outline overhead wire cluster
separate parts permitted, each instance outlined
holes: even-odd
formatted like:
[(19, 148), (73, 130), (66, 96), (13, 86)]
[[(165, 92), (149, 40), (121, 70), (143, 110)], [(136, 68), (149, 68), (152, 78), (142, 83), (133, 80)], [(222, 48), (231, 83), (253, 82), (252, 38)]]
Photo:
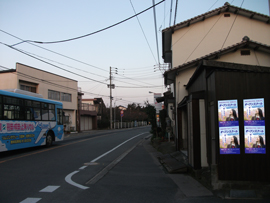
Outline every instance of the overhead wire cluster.
[[(142, 31), (148, 44), (149, 48), (152, 53), (154, 60), (156, 60), (147, 39), (139, 20), (138, 16), (143, 13), (153, 8), (166, 0), (163, 0), (155, 4), (153, 0), (153, 6), (150, 7), (136, 14), (136, 12), (131, 0), (130, 1), (133, 8), (135, 15), (132, 16), (126, 19), (107, 27), (97, 31), (81, 36), (63, 40), (47, 42), (38, 41), (34, 40), (26, 40), (22, 39), (3, 30), (0, 30), (2, 32), (19, 40), (21, 42), (11, 45), (1, 42), (0, 43), (16, 51), (49, 65), (59, 69), (70, 73), (88, 80), (104, 85), (106, 77), (77, 68), (47, 58), (42, 56), (37, 55), (21, 49), (15, 48), (16, 46), (23, 43), (27, 43), (42, 49), (66, 58), (94, 68), (98, 69), (102, 71), (109, 72), (102, 68), (89, 64), (68, 56), (37, 45), (35, 43), (41, 44), (45, 44), (60, 43), (75, 40), (93, 35), (113, 27), (133, 18), (136, 17), (140, 25)], [(133, 86), (122, 86), (120, 85), (116, 87), (123, 88), (162, 88), (149, 83), (141, 81), (143, 76), (149, 75), (149, 74), (153, 75), (154, 70), (149, 72), (145, 70), (141, 70), (137, 76), (138, 78), (134, 77), (135, 73), (132, 73), (132, 77), (127, 76), (127, 70), (125, 74), (118, 74), (119, 77), (115, 77), (115, 80)], [(60, 66), (63, 66), (94, 75), (103, 78), (104, 83), (102, 80), (97, 80), (74, 72)], [(134, 80), (137, 84), (129, 82), (125, 82), (124, 80)], [(156, 27), (156, 15), (154, 10), (155, 29)], [(157, 44), (157, 55), (158, 53), (158, 42)], [(138, 85), (138, 81), (139, 82), (144, 85)], [(157, 56), (158, 60), (159, 62), (159, 56)], [(156, 32), (156, 38), (157, 36), (157, 30)], [(58, 63), (60, 65), (54, 65)], [(89, 94), (95, 94), (94, 92)], [(159, 76), (158, 78), (160, 78), (160, 74)], [(160, 64), (160, 62), (157, 63)]]

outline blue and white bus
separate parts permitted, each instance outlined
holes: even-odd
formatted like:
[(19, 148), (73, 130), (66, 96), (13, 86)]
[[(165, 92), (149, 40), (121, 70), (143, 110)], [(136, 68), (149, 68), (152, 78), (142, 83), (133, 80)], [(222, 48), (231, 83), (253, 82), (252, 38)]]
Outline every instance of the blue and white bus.
[(55, 101), (22, 94), (1, 90), (0, 91), (0, 152), (37, 146), (45, 145), (49, 146), (52, 145), (53, 141), (62, 141), (64, 137), (63, 120), (63, 110), (62, 103)]

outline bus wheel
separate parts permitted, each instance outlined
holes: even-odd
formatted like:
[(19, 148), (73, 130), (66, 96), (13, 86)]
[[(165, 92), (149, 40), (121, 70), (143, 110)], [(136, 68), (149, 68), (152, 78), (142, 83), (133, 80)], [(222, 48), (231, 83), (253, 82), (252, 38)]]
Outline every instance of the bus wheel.
[(46, 140), (46, 146), (49, 147), (52, 145), (53, 141), (53, 136), (51, 132), (50, 131), (47, 135)]

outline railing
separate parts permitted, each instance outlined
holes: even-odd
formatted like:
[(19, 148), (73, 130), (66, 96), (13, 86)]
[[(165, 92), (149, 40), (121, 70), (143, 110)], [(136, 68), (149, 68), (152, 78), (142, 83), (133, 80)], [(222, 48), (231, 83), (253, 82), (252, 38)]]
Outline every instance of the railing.
[(80, 107), (80, 110), (91, 111), (96, 111), (96, 107), (93, 105), (85, 103), (82, 103)]
[(113, 123), (114, 129), (129, 128), (137, 127), (141, 126), (145, 126), (147, 125), (147, 121), (137, 121), (133, 122), (115, 122)]

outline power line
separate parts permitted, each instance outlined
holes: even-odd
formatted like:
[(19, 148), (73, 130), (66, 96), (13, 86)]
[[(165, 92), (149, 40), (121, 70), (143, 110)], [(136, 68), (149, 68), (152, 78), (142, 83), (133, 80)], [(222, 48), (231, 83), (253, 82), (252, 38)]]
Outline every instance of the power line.
[(171, 24), (171, 18), (172, 12), (173, 0), (171, 0), (171, 4), (170, 13), (169, 26), (170, 28)]
[(100, 75), (90, 72), (77, 68), (73, 67), (69, 65), (64, 64), (50, 59), (37, 55), (23, 50), (21, 49), (17, 49), (22, 51), (24, 52), (37, 57), (42, 58), (55, 63), (66, 66), (66, 67), (70, 67), (70, 68), (74, 69), (87, 73), (101, 77), (106, 78), (107, 78), (107, 77)]
[[(76, 91), (78, 90), (70, 87), (69, 87), (54, 83), (50, 82), (52, 81), (45, 80), (29, 75), (27, 75), (27, 74), (16, 71), (16, 73), (12, 72), (10, 73), (15, 74), (16, 74), (26, 78), (29, 79), (43, 83), (53, 85), (51, 86), (59, 87), (65, 89), (74, 90), (72, 91)], [(7, 70), (13, 70), (15, 69), (10, 69), (1, 65), (0, 66), (1, 68)]]
[(102, 82), (101, 82), (97, 80), (95, 80), (91, 78), (84, 76), (81, 75), (65, 69), (60, 67), (48, 62), (43, 60), (31, 55), (32, 54), (25, 53), (25, 52), (11, 46), (1, 42), (0, 43), (10, 48), (22, 53), (31, 57), (42, 62), (55, 67), (57, 68), (73, 74), (87, 79), (103, 84), (107, 84)]
[[(64, 86), (59, 84), (53, 83), (51, 81), (38, 78), (33, 76), (27, 75), (27, 74), (16, 71), (17, 72), (12, 74), (17, 74), (24, 77), (32, 80), (37, 81), (40, 83), (43, 83), (48, 84), (53, 86), (58, 87), (65, 89), (69, 89), (70, 90), (78, 92), (77, 91), (79, 90), (70, 87)], [(110, 96), (98, 94), (92, 92), (82, 91), (84, 93), (96, 95), (99, 96), (108, 97)], [(1, 65), (0, 64), (0, 68), (7, 70), (13, 70), (15, 69), (10, 69)]]
[(218, 0), (208, 9), (209, 12), (210, 10), (218, 1)]
[[(23, 42), (25, 42), (33, 46), (35, 46), (42, 49), (50, 52), (61, 56), (69, 59), (83, 64), (89, 66), (103, 71), (108, 72), (108, 71), (93, 65), (83, 62), (73, 58), (59, 53), (43, 47), (39, 46), (28, 41), (22, 39), (5, 31), (1, 30), (0, 31), (2, 32), (13, 37), (22, 41)], [(13, 46), (17, 45), (15, 44), (16, 45), (11, 45)]]
[(190, 57), (195, 51), (206, 37), (214, 27), (220, 19), (222, 15), (221, 14), (217, 20), (205, 35), (194, 49), (185, 61), (186, 63), (187, 61)]
[(139, 86), (135, 87), (137, 86), (132, 87), (128, 86), (117, 86), (115, 87), (122, 88), (132, 88), (130, 89), (135, 88), (162, 88), (162, 86)]
[(158, 39), (157, 32), (157, 27), (156, 18), (155, 5), (154, 7), (155, 3), (155, 0), (153, 0), (153, 6), (154, 20), (155, 30), (156, 38), (157, 52), (158, 64), (160, 64), (159, 55)]
[(174, 26), (176, 22), (177, 11), (178, 1), (178, 0), (176, 0), (175, 11)]
[[(237, 13), (233, 22), (228, 33), (222, 46), (221, 49), (223, 48), (229, 36), (231, 31), (238, 16), (238, 13)], [(243, 0), (240, 7), (241, 9), (244, 2), (244, 0)]]
[[(28, 53), (23, 50), (21, 50), (11, 46), (1, 42), (0, 43), (10, 48), (22, 53), (38, 60), (45, 63), (55, 67), (57, 68), (65, 71), (76, 75), (87, 79), (92, 81), (107, 85), (106, 83), (100, 81), (84, 76), (81, 75), (68, 70), (60, 67), (48, 62), (38, 58), (34, 56), (30, 53)], [(126, 82), (122, 82), (124, 83), (134, 85), (138, 85), (136, 84)], [(137, 88), (141, 87), (144, 88), (144, 86), (136, 86)], [(140, 82), (143, 83), (148, 84), (150, 83)], [(133, 80), (132, 78), (129, 79)], [(124, 77), (123, 75), (122, 77)], [(136, 81), (138, 81), (137, 79)], [(131, 88), (133, 88), (132, 86)]]
[[(142, 32), (147, 43), (149, 48), (156, 63), (157, 63), (156, 59), (150, 46), (144, 31), (140, 22), (138, 16), (136, 16), (138, 22), (140, 26)], [(131, 0), (130, 1), (131, 5), (135, 14), (136, 14), (136, 12)]]
[[(27, 55), (40, 61), (55, 67), (59, 69), (63, 70), (76, 75), (93, 81), (96, 82), (107, 85), (106, 83), (92, 79), (78, 74), (73, 72), (60, 67), (45, 61), (40, 59), (36, 57), (31, 55), (31, 54), (26, 53), (23, 51), (16, 48), (10, 46), (1, 42), (0, 43), (2, 44), (17, 51)], [(117, 86), (115, 87), (130, 88), (153, 88), (156, 86)], [(126, 82), (123, 83), (134, 85), (138, 85), (136, 84)]]
[[(46, 50), (51, 52), (62, 56), (73, 60), (84, 64), (90, 66), (94, 67), (101, 70), (106, 71), (102, 69), (91, 65), (80, 61), (67, 56), (61, 54), (48, 49), (46, 49), (42, 47), (36, 45), (29, 42), (26, 42), (30, 44)], [(52, 61), (59, 64), (61, 63), (53, 61), (54, 60), (47, 59), (47, 58), (36, 55), (29, 52), (27, 52), (23, 50), (18, 49), (13, 47), (14, 45), (11, 46), (0, 42), (2, 44), (8, 46), (8, 47), (16, 50), (21, 52), (22, 53), (27, 54), (28, 56), (32, 55), (39, 56), (37, 57), (43, 58), (47, 60)], [(0, 30), (0, 31), (4, 32), (4, 33), (9, 35), (20, 40), (22, 40), (22, 39), (2, 30)], [(43, 62), (47, 63), (51, 65), (54, 65), (52, 64), (51, 64), (45, 61), (41, 60)], [(68, 67), (75, 68), (64, 64), (61, 65), (63, 65), (67, 66)], [(79, 69), (77, 69), (85, 72), (86, 72), (86, 71)], [(98, 76), (103, 77), (103, 76), (98, 75)], [(130, 78), (128, 78), (132, 80), (134, 79)], [(97, 81), (93, 79), (91, 79), (94, 81)], [(38, 58), (34, 57), (35, 58), (39, 60)], [(126, 84), (130, 84), (132, 83), (128, 83)], [(146, 83), (144, 84), (148, 84), (150, 83)], [(95, 75), (97, 75), (98, 74), (93, 74)], [(136, 80), (137, 82), (139, 81), (137, 80)], [(126, 76), (121, 76), (124, 77)], [(90, 73), (92, 74), (94, 73)], [(144, 83), (143, 81), (142, 83)], [(134, 85), (133, 83), (132, 85)]]
[[(64, 40), (54, 41), (48, 42), (36, 41), (28, 40), (26, 41), (35, 43), (44, 44), (48, 44), (59, 43), (66, 42), (79, 39), (81, 38), (88, 37), (88, 36), (96, 34), (100, 32), (104, 31), (113, 27), (129, 20), (149, 10), (152, 8), (153, 8), (158, 5), (164, 1), (166, 0), (163, 0), (159, 2), (160, 3), (155, 4), (152, 6), (126, 19), (112, 25), (107, 27), (91, 33), (77, 37)], [(26, 42), (25, 40), (24, 42)], [(23, 43), (22, 41), (21, 43)]]

